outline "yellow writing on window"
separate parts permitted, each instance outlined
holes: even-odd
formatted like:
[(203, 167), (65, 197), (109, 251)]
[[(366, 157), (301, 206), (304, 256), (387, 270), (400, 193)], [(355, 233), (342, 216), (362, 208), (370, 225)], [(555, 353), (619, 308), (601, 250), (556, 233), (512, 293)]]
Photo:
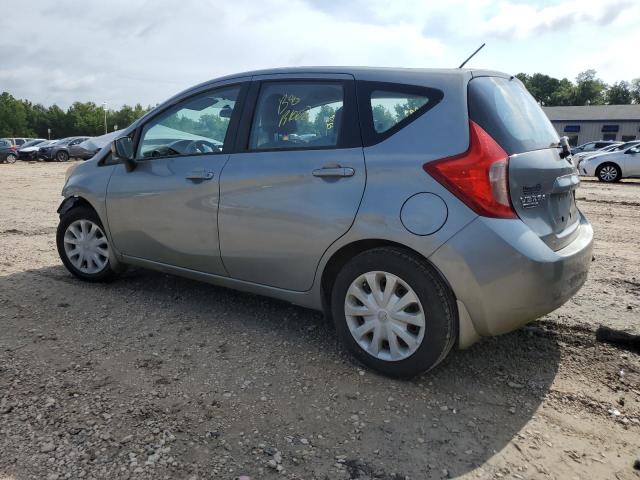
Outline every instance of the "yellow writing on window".
[(334, 127), (335, 115), (336, 114), (334, 114), (327, 118), (326, 125), (326, 129), (329, 130), (333, 128)]
[(286, 93), (279, 98), (278, 109), (278, 114), (279, 118), (278, 125), (280, 127), (284, 126), (286, 123), (304, 118), (304, 116), (309, 109), (308, 107), (300, 110), (293, 110), (292, 107), (300, 103), (301, 99), (295, 95)]

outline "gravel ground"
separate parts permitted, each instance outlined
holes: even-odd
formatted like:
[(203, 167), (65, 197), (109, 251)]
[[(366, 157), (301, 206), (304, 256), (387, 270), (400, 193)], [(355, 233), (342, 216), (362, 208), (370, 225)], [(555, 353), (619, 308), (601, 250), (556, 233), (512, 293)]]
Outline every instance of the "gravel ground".
[(84, 284), (72, 278), (60, 263), (55, 248), (56, 210), (67, 164), (19, 163), (0, 167), (0, 480), (101, 478), (180, 479), (427, 479), (432, 478), (639, 479), (640, 473), (632, 465), (640, 456), (640, 355), (594, 342), (594, 330), (602, 324), (640, 335), (640, 183), (630, 181), (611, 186), (585, 181), (578, 195), (580, 205), (596, 228), (595, 259), (587, 285), (566, 305), (520, 331), (482, 342), (465, 351), (455, 351), (433, 372), (411, 381), (390, 380), (363, 369), (336, 345), (335, 333), (317, 313), (272, 300), (144, 270), (132, 270), (110, 285)]

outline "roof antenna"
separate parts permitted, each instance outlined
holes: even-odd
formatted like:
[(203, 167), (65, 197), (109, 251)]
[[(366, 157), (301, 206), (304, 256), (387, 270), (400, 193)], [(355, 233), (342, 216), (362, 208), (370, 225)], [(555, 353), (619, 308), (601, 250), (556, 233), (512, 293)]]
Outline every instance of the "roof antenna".
[(458, 68), (460, 69), (464, 67), (464, 65), (480, 51), (486, 44), (487, 43), (484, 43), (470, 55)]

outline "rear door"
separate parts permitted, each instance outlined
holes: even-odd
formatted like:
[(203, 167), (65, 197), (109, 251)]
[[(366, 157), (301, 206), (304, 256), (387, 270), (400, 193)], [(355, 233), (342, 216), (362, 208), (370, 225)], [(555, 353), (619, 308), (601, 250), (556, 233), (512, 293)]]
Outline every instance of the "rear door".
[(303, 291), (311, 288), (318, 263), (325, 250), (349, 229), (353, 222), (365, 187), (365, 166), (358, 128), (353, 77), (345, 75), (282, 76), (270, 75), (256, 78), (247, 102), (248, 108), (239, 133), (237, 152), (232, 154), (221, 175), (219, 220), (220, 244), (223, 262), (231, 277), (238, 279), (290, 290)]
[(129, 172), (124, 165), (117, 165), (107, 187), (107, 210), (109, 226), (116, 249), (123, 254), (135, 258), (207, 273), (227, 275), (220, 258), (217, 222), (220, 171), (228, 158), (228, 150), (232, 142), (246, 86), (242, 84), (232, 84), (210, 89), (185, 99), (157, 114), (140, 127), (136, 152), (136, 169)]
[(578, 172), (568, 158), (560, 158), (559, 139), (557, 133), (540, 107), (516, 77), (475, 77), (469, 83), (469, 109), (470, 119), (480, 125), (509, 155), (509, 182), (511, 201), (517, 214), (550, 248), (557, 250), (568, 244), (577, 235), (581, 217), (576, 208), (574, 193), (580, 182)]

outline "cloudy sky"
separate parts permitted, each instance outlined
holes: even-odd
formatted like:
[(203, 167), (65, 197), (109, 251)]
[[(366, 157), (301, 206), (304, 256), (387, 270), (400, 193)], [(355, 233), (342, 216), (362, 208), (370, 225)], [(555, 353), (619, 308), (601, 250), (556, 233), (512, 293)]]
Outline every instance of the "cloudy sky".
[(189, 86), (225, 74), (274, 66), (351, 65), (423, 67), (455, 67), (483, 41), (488, 46), (467, 66), (489, 68), (510, 72), (539, 72), (573, 79), (579, 71), (594, 67), (607, 83), (640, 77), (640, 66), (637, 55), (640, 42), (640, 0), (475, 0), (471, 1), (391, 0), (80, 0), (2, 0), (4, 21), (0, 37), (0, 90), (47, 105), (55, 103), (65, 107), (75, 100), (105, 102), (115, 108), (124, 103), (155, 104)]

